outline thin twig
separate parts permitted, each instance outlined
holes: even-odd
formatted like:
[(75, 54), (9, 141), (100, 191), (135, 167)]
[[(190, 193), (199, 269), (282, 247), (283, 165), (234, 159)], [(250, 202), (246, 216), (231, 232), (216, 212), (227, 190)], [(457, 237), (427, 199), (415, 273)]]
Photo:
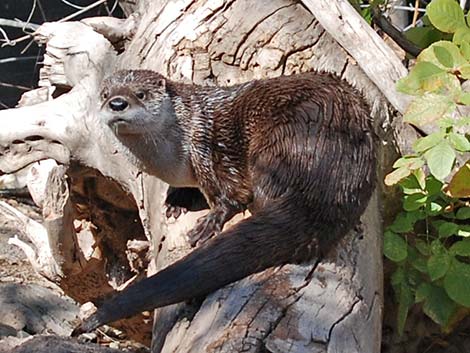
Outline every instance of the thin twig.
[(109, 0), (100, 0), (88, 6), (83, 8), (83, 9), (76, 12), (59, 20), (58, 22), (64, 22), (74, 18), (88, 11), (93, 8), (98, 6), (104, 3)]
[(0, 33), (4, 38), (5, 39), (0, 39), (0, 41), (4, 41), (7, 42), (3, 44), (7, 44), (11, 42), (11, 41), (8, 36), (4, 29), (0, 27)]
[(17, 19), (13, 20), (8, 19), (0, 18), (0, 26), (6, 26), (10, 27), (26, 29), (35, 31), (36, 30), (40, 27), (40, 25), (22, 21)]
[[(1, 47), (10, 46), (14, 46), (18, 43), (26, 40), (32, 37), (34, 35), (32, 34), (27, 34), (27, 35), (17, 38), (13, 40), (8, 40), (7, 42), (3, 43)], [(1, 27), (0, 29), (1, 31)]]
[(80, 6), (70, 2), (66, 0), (60, 0), (67, 5), (80, 10), (84, 8), (83, 6)]
[(412, 23), (412, 27), (414, 27), (416, 26), (416, 22), (418, 18), (419, 2), (419, 0), (415, 0), (415, 5), (413, 17)]
[(113, 13), (116, 9), (118, 5), (119, 1), (120, 0), (115, 0), (115, 1), (112, 7), (109, 11), (109, 15), (112, 15)]
[(406, 52), (410, 54), (415, 57), (417, 57), (421, 51), (421, 49), (405, 37), (402, 32), (401, 32), (396, 28), (393, 25), (387, 18), (385, 18), (377, 8), (373, 8), (372, 11), (373, 18), (373, 22), (389, 36)]
[(28, 56), (26, 57), (12, 57), (8, 58), (0, 59), (0, 64), (10, 63), (12, 62), (21, 61), (37, 59), (37, 57), (35, 56)]
[(417, 26), (414, 26), (411, 24), (407, 26), (404, 28), (403, 28), (402, 32), (405, 32), (411, 28), (415, 27), (419, 27), (423, 25), (423, 22), (421, 18), (417, 20), (416, 25)]
[(418, 8), (417, 11), (415, 7), (408, 6), (404, 6), (396, 5), (391, 7), (395, 10), (400, 10), (413, 12), (416, 11), (424, 13), (427, 11), (424, 9)]
[[(34, 0), (33, 3), (33, 5), (28, 17), (26, 21), (26, 23), (30, 23), (30, 22), (35, 11), (37, 0)], [(23, 29), (24, 31), (24, 28)]]
[[(78, 16), (104, 3), (109, 0), (100, 0), (70, 15), (63, 18), (56, 22), (65, 22)], [(33, 34), (29, 34), (13, 40), (9, 40), (5, 32), (5, 37), (7, 40), (7, 42), (2, 44), (2, 47), (9, 45), (9, 46), (13, 46), (20, 42), (27, 40), (32, 37)], [(0, 31), (2, 31), (1, 29), (0, 27)]]
[(0, 82), (0, 87), (14, 88), (26, 91), (30, 91), (31, 89), (31, 87), (27, 87), (15, 84), (6, 83), (4, 82)]
[(41, 0), (39, 0), (37, 3), (39, 11), (41, 15), (43, 22), (46, 22), (47, 20), (47, 18), (41, 2)]
[(29, 49), (34, 42), (34, 40), (31, 40), (20, 53), (22, 55)]

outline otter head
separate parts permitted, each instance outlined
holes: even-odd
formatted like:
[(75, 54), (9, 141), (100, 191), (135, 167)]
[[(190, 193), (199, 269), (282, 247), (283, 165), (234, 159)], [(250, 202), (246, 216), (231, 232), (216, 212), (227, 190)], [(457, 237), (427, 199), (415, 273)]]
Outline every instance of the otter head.
[(141, 168), (174, 186), (194, 186), (196, 183), (189, 160), (188, 149), (179, 125), (166, 80), (163, 76), (155, 72), (146, 70), (129, 70), (127, 71), (119, 71), (104, 80), (101, 95), (101, 105), (100, 116), (110, 127), (118, 138), (133, 156), (133, 161)]
[(104, 80), (101, 95), (101, 112), (103, 118), (117, 136), (122, 137), (129, 135), (138, 135), (152, 133), (163, 133), (168, 124), (172, 123), (174, 112), (166, 87), (166, 81), (164, 77), (152, 71), (144, 70), (126, 70), (117, 72)]

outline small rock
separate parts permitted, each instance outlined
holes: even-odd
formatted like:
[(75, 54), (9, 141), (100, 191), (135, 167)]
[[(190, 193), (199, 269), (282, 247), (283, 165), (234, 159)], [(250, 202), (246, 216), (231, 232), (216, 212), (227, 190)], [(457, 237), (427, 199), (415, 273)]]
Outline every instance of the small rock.
[(13, 327), (11, 326), (0, 323), (0, 338), (3, 338), (9, 336), (17, 336), (18, 331)]

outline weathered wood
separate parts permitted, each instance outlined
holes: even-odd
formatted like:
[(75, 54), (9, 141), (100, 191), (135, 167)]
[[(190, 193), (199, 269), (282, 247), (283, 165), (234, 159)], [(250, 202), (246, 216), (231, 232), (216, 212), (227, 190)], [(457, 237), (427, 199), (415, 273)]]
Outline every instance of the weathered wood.
[[(159, 270), (178, 259), (190, 250), (184, 235), (202, 213), (188, 213), (175, 220), (165, 218), (163, 206), (167, 185), (140, 171), (135, 159), (100, 120), (97, 114), (99, 83), (108, 72), (121, 68), (148, 68), (156, 70), (173, 79), (209, 84), (231, 84), (248, 80), (316, 69), (334, 71), (363, 91), (372, 108), (376, 127), (389, 120), (387, 102), (357, 64), (345, 52), (302, 4), (288, 0), (267, 0), (252, 2), (247, 0), (171, 1), (150, 2), (142, 0), (136, 5), (141, 16), (133, 38), (118, 59), (106, 38), (119, 37), (121, 32), (113, 24), (96, 26), (103, 36), (81, 23), (48, 24), (40, 29), (37, 37), (47, 44), (46, 69), (42, 72), (41, 85), (69, 85), (71, 91), (53, 100), (38, 105), (0, 112), (0, 118), (8, 124), (0, 132), (0, 170), (13, 171), (30, 162), (44, 158), (55, 158), (59, 163), (75, 165), (69, 173), (77, 176), (87, 166), (99, 171), (92, 179), (99, 184), (105, 181), (102, 176), (111, 178), (132, 196), (133, 202), (108, 185), (103, 192), (86, 193), (82, 178), (71, 177), (71, 191), (75, 190), (81, 201), (88, 200), (85, 209), (91, 216), (103, 211), (102, 199), (126, 211), (135, 207), (143, 227), (140, 236), (146, 235), (152, 242), (155, 256), (154, 271)], [(154, 332), (154, 352), (266, 352), (324, 352), (329, 351), (378, 352), (380, 343), (381, 287), (381, 260), (378, 198), (374, 198), (363, 219), (364, 229), (348, 237), (335, 255), (327, 261), (272, 269), (252, 276), (210, 295), (200, 306), (184, 310), (158, 310), (156, 316), (163, 329)], [(99, 227), (106, 226), (101, 239), (112, 236), (118, 244), (127, 241), (122, 232), (123, 223), (107, 223), (99, 216)], [(79, 287), (84, 294), (91, 290), (90, 281)], [(368, 64), (374, 64), (377, 59), (368, 57)], [(110, 218), (118, 219), (120, 210)], [(126, 328), (138, 331), (140, 326)], [(72, 200), (83, 207), (85, 203)]]
[[(42, 287), (38, 285), (29, 285), (13, 283), (2, 283), (0, 286), (0, 324), (10, 328), (16, 331), (12, 336), (20, 336), (22, 332), (31, 335), (48, 332), (51, 334), (62, 335), (69, 335), (72, 330), (79, 311), (78, 305), (67, 298), (60, 297), (50, 289)], [(0, 339), (0, 346), (2, 345), (1, 341), (2, 337)]]

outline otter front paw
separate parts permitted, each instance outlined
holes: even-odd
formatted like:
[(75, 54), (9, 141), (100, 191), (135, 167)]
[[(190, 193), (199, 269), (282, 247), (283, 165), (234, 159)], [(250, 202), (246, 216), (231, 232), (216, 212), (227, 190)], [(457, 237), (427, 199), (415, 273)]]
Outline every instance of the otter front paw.
[(188, 211), (186, 208), (177, 206), (169, 205), (167, 203), (166, 207), (167, 207), (165, 212), (166, 218), (170, 218), (173, 217), (176, 219), (178, 219), (181, 214), (184, 214), (188, 212)]
[(220, 215), (215, 212), (211, 212), (203, 217), (199, 218), (195, 227), (188, 232), (189, 242), (192, 247), (194, 247), (198, 244), (202, 244), (211, 238), (217, 235), (221, 232), (224, 222), (221, 218)]
[(197, 211), (209, 208), (209, 207), (204, 197), (200, 191), (196, 188), (180, 188), (170, 187), (167, 193), (167, 197), (165, 201), (166, 211), (166, 218), (174, 217), (176, 220), (181, 214), (185, 214), (189, 211)]

